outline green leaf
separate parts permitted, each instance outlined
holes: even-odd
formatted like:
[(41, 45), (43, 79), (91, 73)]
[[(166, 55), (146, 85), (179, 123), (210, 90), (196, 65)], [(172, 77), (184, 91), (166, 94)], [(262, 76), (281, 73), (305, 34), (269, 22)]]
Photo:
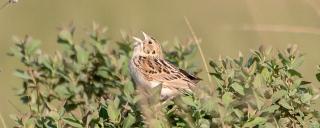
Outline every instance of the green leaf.
[(24, 56), (21, 51), (20, 48), (12, 47), (11, 46), (10, 51), (8, 54), (10, 56), (14, 56), (20, 58), (22, 58)]
[(114, 102), (115, 107), (118, 108), (120, 104), (120, 99), (117, 97), (115, 97)]
[(182, 96), (181, 98), (183, 102), (184, 103), (191, 106), (195, 107), (196, 105), (194, 102), (192, 97), (190, 96)]
[(58, 112), (54, 111), (50, 111), (48, 114), (48, 116), (49, 116), (55, 120), (59, 120), (60, 118), (60, 116)]
[(34, 118), (30, 118), (23, 122), (25, 124), (23, 124), (25, 128), (34, 128), (35, 126), (35, 122), (36, 122)]
[(201, 99), (201, 107), (204, 111), (209, 112), (210, 112), (214, 111), (217, 106), (215, 105), (217, 105), (215, 101), (216, 99), (212, 97), (208, 98), (204, 98), (202, 101)]
[(263, 112), (274, 113), (274, 111), (279, 109), (281, 107), (278, 105), (272, 105), (262, 110), (262, 114)]
[(320, 83), (320, 73), (317, 73), (316, 76), (317, 79)]
[(278, 57), (280, 58), (282, 63), (286, 65), (289, 64), (289, 59), (282, 54), (283, 53), (278, 53)]
[(103, 78), (108, 78), (110, 76), (108, 70), (110, 70), (110, 69), (104, 66), (100, 66), (102, 67), (99, 67), (97, 73), (96, 71), (96, 75), (97, 75)]
[(253, 93), (256, 100), (256, 104), (258, 108), (258, 110), (261, 110), (262, 107), (265, 102), (264, 98), (258, 95), (256, 91), (257, 90), (253, 90)]
[(87, 63), (89, 59), (89, 52), (87, 51), (83, 48), (79, 46), (75, 46), (75, 48), (77, 52), (76, 55), (77, 53), (77, 61), (82, 64), (87, 64)]
[(245, 113), (238, 109), (233, 109), (233, 111), (239, 119), (243, 118), (244, 114)]
[(261, 73), (261, 74), (265, 81), (268, 81), (270, 79), (271, 75), (271, 74), (267, 68), (264, 68)]
[(289, 117), (284, 117), (286, 118), (280, 118), (278, 122), (279, 122), (279, 126), (285, 128), (283, 127), (288, 127), (288, 125), (290, 122), (290, 121)]
[(117, 43), (120, 49), (126, 53), (130, 53), (128, 52), (131, 51), (131, 47), (128, 42), (119, 42)]
[(283, 107), (287, 109), (295, 109), (290, 105), (289, 104), (286, 100), (282, 99), (278, 102), (282, 107)]
[(304, 58), (302, 57), (299, 57), (295, 58), (293, 63), (291, 64), (291, 68), (294, 69), (295, 69), (299, 67), (303, 64), (304, 60)]
[(43, 57), (41, 61), (42, 64), (51, 71), (53, 71), (52, 63), (49, 58), (47, 58)]
[(253, 87), (258, 89), (262, 87), (263, 83), (263, 76), (261, 74), (257, 74), (255, 78), (254, 76), (254, 79), (252, 83), (252, 84), (255, 86)]
[(132, 125), (136, 122), (136, 118), (129, 113), (127, 117), (127, 118), (124, 119), (123, 128), (131, 128)]
[(58, 40), (60, 43), (64, 43), (73, 44), (72, 39), (72, 34), (69, 30), (65, 29), (64, 29), (61, 31), (60, 32), (58, 36)]
[(302, 74), (295, 70), (292, 69), (288, 70), (288, 71), (291, 76), (296, 76), (300, 78), (302, 78)]
[(276, 92), (272, 95), (271, 99), (272, 97), (272, 101), (273, 103), (277, 101), (283, 97), (283, 96), (287, 95), (287, 91), (283, 90), (280, 90)]
[(206, 119), (201, 118), (199, 121), (200, 126), (198, 127), (201, 128), (210, 128), (210, 121)]
[(101, 105), (100, 108), (99, 113), (99, 117), (105, 120), (106, 119), (108, 118), (108, 114), (107, 107), (105, 105)]
[[(296, 81), (295, 79), (290, 87), (289, 85), (289, 93), (290, 97), (293, 92), (291, 91), (296, 90), (297, 90), (298, 87), (302, 85), (302, 80), (300, 79), (296, 79)], [(290, 93), (291, 93), (291, 94), (290, 95)]]
[(312, 83), (308, 81), (301, 81), (300, 85), (307, 85)]
[(303, 95), (302, 93), (301, 100), (302, 103), (307, 103), (308, 102), (312, 99), (312, 95), (308, 93), (304, 93)]
[(69, 86), (64, 84), (62, 85), (57, 86), (54, 90), (58, 95), (59, 97), (64, 99), (65, 98), (69, 98), (71, 95), (72, 97), (72, 95), (68, 88), (66, 87)]
[(128, 82), (127, 85), (124, 86), (124, 93), (127, 93), (125, 94), (130, 95), (134, 93), (134, 86), (132, 82)]
[(222, 101), (226, 107), (230, 105), (229, 104), (233, 101), (232, 95), (234, 95), (230, 92), (226, 92), (222, 97)]
[(31, 79), (31, 76), (28, 75), (30, 74), (28, 74), (24, 71), (20, 70), (16, 70), (14, 73), (15, 76), (26, 80)]
[(193, 58), (196, 54), (197, 52), (197, 49), (198, 48), (194, 47), (191, 46), (188, 52), (182, 56), (185, 56), (186, 60), (187, 59)]
[(113, 101), (108, 101), (108, 103), (107, 110), (110, 121), (114, 123), (119, 123), (120, 119), (120, 111), (115, 102)]
[(73, 127), (78, 128), (83, 128), (83, 127), (82, 123), (78, 120), (71, 117), (69, 118), (63, 118), (62, 120), (66, 123)]
[(263, 124), (267, 121), (267, 119), (262, 117), (256, 117), (256, 118), (250, 121), (245, 123), (243, 126), (244, 127), (252, 127)]
[(238, 83), (236, 82), (232, 84), (231, 87), (237, 92), (242, 95), (245, 95), (243, 86), (242, 86)]
[(257, 68), (257, 63), (255, 60), (254, 63), (251, 65), (250, 66), (248, 72), (249, 70), (248, 74), (251, 75), (252, 75), (256, 72)]
[(41, 43), (40, 40), (31, 40), (31, 41), (26, 43), (25, 47), (25, 51), (27, 55), (33, 55), (37, 49), (39, 49)]

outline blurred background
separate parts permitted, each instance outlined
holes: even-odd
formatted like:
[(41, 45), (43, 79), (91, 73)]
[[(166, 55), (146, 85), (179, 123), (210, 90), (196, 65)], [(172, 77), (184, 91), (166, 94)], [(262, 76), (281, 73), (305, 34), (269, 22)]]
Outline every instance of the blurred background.
[[(73, 22), (79, 32), (76, 37), (80, 40), (82, 39), (81, 34), (85, 34), (84, 32), (90, 30), (93, 22), (96, 22), (109, 28), (108, 35), (113, 40), (117, 40), (121, 39), (121, 35), (120, 31), (125, 31), (141, 37), (141, 31), (144, 31), (155, 37), (161, 41), (172, 41), (176, 38), (184, 40), (189, 38), (191, 35), (185, 22), (184, 17), (188, 18), (197, 36), (201, 38), (202, 42), (201, 44), (206, 57), (215, 60), (220, 56), (227, 56), (236, 57), (241, 50), (246, 56), (250, 49), (256, 49), (260, 45), (272, 46), (277, 50), (281, 50), (286, 48), (288, 44), (298, 44), (300, 49), (306, 54), (304, 65), (299, 69), (305, 76), (306, 80), (314, 82), (314, 86), (319, 84), (314, 76), (316, 71), (316, 65), (320, 63), (320, 1), (316, 0), (216, 0), (203, 0), (199, 1), (191, 0), (163, 0), (159, 1), (141, 0), (52, 0), (21, 0), (17, 3), (6, 7), (0, 10), (0, 113), (8, 127), (13, 126), (13, 122), (9, 117), (10, 114), (16, 113), (24, 109), (15, 94), (14, 88), (21, 87), (21, 81), (12, 75), (14, 70), (23, 67), (16, 58), (8, 57), (6, 54), (14, 44), (12, 40), (13, 36), (23, 37), (27, 34), (42, 41), (42, 48), (49, 53), (54, 52), (58, 47), (56, 43), (56, 36), (59, 27)], [(0, 4), (8, 2), (6, 0), (0, 0)], [(197, 61), (199, 66), (202, 66), (201, 61)], [(204, 74), (201, 75), (205, 78)]]

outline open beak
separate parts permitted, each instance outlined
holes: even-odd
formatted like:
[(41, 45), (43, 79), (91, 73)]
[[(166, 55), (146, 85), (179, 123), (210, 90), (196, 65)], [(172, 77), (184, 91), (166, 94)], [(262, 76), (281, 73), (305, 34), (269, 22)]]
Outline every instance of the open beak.
[(143, 35), (145, 40), (150, 40), (152, 38), (144, 32), (142, 32)]
[[(134, 46), (140, 45), (138, 44), (143, 44), (143, 40), (141, 40), (141, 39), (137, 37), (133, 37), (134, 41), (135, 39)], [(142, 32), (143, 36), (144, 36), (144, 40), (149, 40), (152, 38), (144, 32)]]
[(136, 41), (134, 41), (134, 46), (136, 46), (143, 43), (143, 42), (140, 38), (134, 37), (132, 38)]

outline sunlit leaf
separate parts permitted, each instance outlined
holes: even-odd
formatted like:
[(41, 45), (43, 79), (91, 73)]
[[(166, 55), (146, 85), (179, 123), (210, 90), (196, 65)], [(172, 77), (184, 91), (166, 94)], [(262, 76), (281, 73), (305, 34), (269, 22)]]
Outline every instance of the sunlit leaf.
[(196, 106), (196, 105), (193, 100), (191, 96), (184, 96), (180, 98), (182, 99), (182, 101), (186, 104), (192, 106)]
[(262, 112), (267, 112), (272, 113), (280, 108), (280, 106), (278, 105), (272, 105), (262, 110)]
[(236, 83), (234, 83), (230, 86), (237, 92), (242, 95), (245, 95), (244, 89), (243, 86), (242, 86), (239, 84), (235, 82)]
[(123, 128), (131, 128), (131, 127), (136, 121), (135, 117), (130, 114), (128, 114), (127, 118), (125, 118), (123, 126)]
[(58, 40), (60, 43), (65, 42), (71, 44), (73, 44), (72, 39), (72, 34), (69, 30), (65, 29), (64, 29), (61, 31), (60, 32), (58, 36)]
[(89, 56), (89, 52), (82, 48), (83, 47), (76, 46), (75, 48), (77, 52), (77, 61), (82, 64), (86, 64), (88, 62)]
[(304, 93), (306, 94), (302, 94), (301, 99), (302, 103), (306, 103), (310, 101), (312, 97), (312, 95), (308, 93)]
[(76, 119), (72, 118), (63, 118), (62, 120), (66, 123), (73, 127), (78, 128), (83, 128), (83, 127), (80, 121)]
[(25, 48), (26, 46), (25, 51), (27, 55), (31, 55), (35, 53), (35, 52), (40, 46), (41, 42), (38, 40), (31, 40), (31, 41), (26, 43)]
[(244, 124), (243, 127), (253, 127), (258, 125), (263, 124), (267, 121), (267, 119), (262, 117), (257, 117), (252, 120)]
[(244, 114), (241, 110), (237, 109), (233, 109), (234, 113), (238, 116), (237, 117), (241, 119), (242, 117), (243, 119)]
[(270, 78), (271, 74), (267, 68), (264, 68), (261, 73), (261, 74), (265, 81), (268, 81)]
[(302, 74), (295, 70), (291, 69), (287, 71), (289, 72), (291, 76), (296, 76), (300, 78), (302, 78)]
[(291, 65), (291, 68), (294, 69), (299, 67), (303, 64), (304, 60), (303, 57), (297, 57)]
[(120, 115), (120, 111), (118, 107), (117, 108), (117, 103), (116, 103), (113, 101), (108, 101), (108, 103), (107, 110), (110, 121), (114, 123), (118, 123), (119, 121)]
[(15, 76), (26, 80), (31, 79), (31, 76), (28, 76), (30, 75), (25, 72), (20, 70), (16, 70), (14, 73)]
[(229, 106), (229, 104), (233, 101), (232, 94), (231, 92), (226, 92), (222, 97), (222, 102), (223, 102), (225, 106)]
[(34, 128), (35, 126), (35, 119), (34, 118), (31, 118), (27, 119), (24, 123), (25, 128)]
[(61, 86), (57, 86), (54, 90), (58, 95), (59, 97), (63, 98), (67, 98), (71, 96), (73, 94), (68, 90), (67, 85), (59, 85)]
[(262, 96), (261, 98), (256, 92), (257, 91), (253, 91), (254, 96), (256, 100), (256, 104), (258, 108), (258, 110), (261, 110), (262, 106), (264, 105), (265, 101)]
[(280, 90), (276, 92), (272, 95), (272, 102), (275, 102), (282, 98), (283, 96), (287, 95), (287, 91), (284, 90)]
[(287, 109), (293, 109), (293, 108), (286, 100), (282, 99), (279, 101), (279, 104), (283, 107)]

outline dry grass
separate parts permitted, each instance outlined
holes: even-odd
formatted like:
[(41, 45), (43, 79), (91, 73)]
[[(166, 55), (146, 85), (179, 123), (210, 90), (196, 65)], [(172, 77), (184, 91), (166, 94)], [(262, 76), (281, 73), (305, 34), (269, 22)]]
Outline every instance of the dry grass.
[(7, 126), (1, 113), (0, 114), (0, 120), (2, 124), (3, 128), (7, 128)]
[(209, 82), (211, 83), (209, 84), (212, 84), (212, 80), (210, 74), (209, 75), (209, 70), (207, 64), (204, 54), (200, 45), (200, 42), (197, 37), (188, 19), (185, 17), (185, 21), (189, 29), (196, 44), (198, 49), (201, 56), (201, 58), (203, 62), (203, 64), (207, 73)]

